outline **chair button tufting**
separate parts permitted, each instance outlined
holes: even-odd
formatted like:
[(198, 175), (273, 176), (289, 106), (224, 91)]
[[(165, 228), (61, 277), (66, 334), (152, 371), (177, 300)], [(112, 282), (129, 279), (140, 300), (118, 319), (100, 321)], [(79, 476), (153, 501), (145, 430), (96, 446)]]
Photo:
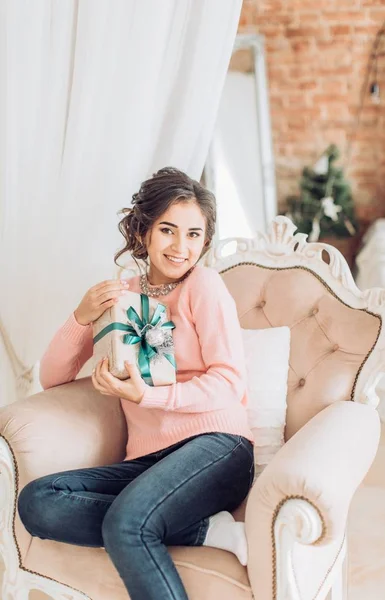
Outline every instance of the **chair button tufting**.
[(262, 308), (266, 305), (266, 301), (262, 300), (260, 303), (259, 307)]
[(315, 308), (312, 310), (312, 314), (315, 315), (319, 312), (319, 309), (317, 308)]
[(299, 381), (299, 386), (302, 387), (304, 386), (306, 382), (304, 378), (301, 378)]
[(339, 350), (339, 346), (338, 344), (334, 344), (332, 349), (334, 352), (338, 350)]

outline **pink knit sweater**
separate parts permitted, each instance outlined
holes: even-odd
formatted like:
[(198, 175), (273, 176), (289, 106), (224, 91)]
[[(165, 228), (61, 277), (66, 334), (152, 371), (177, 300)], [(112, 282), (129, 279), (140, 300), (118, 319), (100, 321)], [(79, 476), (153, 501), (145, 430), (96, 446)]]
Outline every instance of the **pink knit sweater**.
[[(177, 383), (165, 386), (148, 387), (139, 405), (121, 398), (121, 404), (127, 421), (128, 437), (125, 459), (133, 459), (162, 449), (194, 435), (211, 432), (222, 432), (241, 435), (253, 442), (253, 437), (247, 421), (246, 371), (242, 338), (235, 303), (219, 274), (212, 268), (196, 266), (190, 275), (168, 295), (162, 296), (160, 302), (168, 306), (170, 318), (176, 326), (173, 332), (177, 370)], [(54, 337), (41, 361), (40, 380), (44, 389), (69, 382), (75, 379), (82, 366), (92, 355), (92, 325), (83, 326), (77, 323), (73, 313)], [(131, 278), (129, 290), (140, 293), (139, 276)]]

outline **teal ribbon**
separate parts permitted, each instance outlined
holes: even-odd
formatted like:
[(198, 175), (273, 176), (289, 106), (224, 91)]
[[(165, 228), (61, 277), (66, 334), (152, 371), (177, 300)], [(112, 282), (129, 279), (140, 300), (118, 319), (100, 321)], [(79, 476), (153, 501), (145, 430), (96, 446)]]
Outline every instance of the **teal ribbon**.
[[(141, 319), (133, 307), (129, 307), (127, 311), (127, 316), (129, 323), (135, 323), (137, 330), (130, 324), (115, 322), (108, 325), (93, 338), (93, 343), (95, 344), (106, 335), (114, 330), (120, 330), (126, 332), (123, 338), (123, 343), (130, 345), (140, 344), (138, 356), (138, 365), (143, 379), (150, 385), (154, 385), (152, 379), (150, 369), (150, 362), (153, 357), (159, 353), (156, 347), (150, 345), (147, 341), (145, 335), (147, 330), (157, 325), (161, 319), (161, 315), (166, 311), (166, 307), (162, 304), (158, 304), (151, 319), (149, 317), (149, 297), (140, 293), (142, 318)], [(171, 330), (175, 328), (175, 324), (170, 320), (160, 325), (160, 329), (166, 329)], [(164, 353), (165, 358), (169, 361), (176, 371), (176, 362), (173, 354)], [(139, 329), (140, 336), (137, 331)]]

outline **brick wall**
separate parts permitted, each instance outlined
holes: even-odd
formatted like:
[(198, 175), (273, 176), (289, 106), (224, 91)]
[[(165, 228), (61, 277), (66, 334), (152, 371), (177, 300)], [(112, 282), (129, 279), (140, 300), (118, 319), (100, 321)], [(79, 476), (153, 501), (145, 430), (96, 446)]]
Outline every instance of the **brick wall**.
[(313, 163), (329, 143), (336, 143), (342, 152), (342, 163), (347, 167), (346, 174), (352, 185), (358, 215), (364, 226), (379, 216), (385, 216), (385, 39), (382, 45), (384, 55), (378, 60), (378, 80), (381, 85), (382, 99), (379, 105), (373, 104), (367, 92), (349, 164), (346, 156), (349, 140), (359, 104), (366, 69), (375, 36), (385, 20), (385, 0), (244, 0), (239, 28), (239, 33), (260, 33), (265, 36), (266, 54), (269, 83), (270, 102), (279, 203), (282, 210), (287, 195), (296, 191), (302, 166)]

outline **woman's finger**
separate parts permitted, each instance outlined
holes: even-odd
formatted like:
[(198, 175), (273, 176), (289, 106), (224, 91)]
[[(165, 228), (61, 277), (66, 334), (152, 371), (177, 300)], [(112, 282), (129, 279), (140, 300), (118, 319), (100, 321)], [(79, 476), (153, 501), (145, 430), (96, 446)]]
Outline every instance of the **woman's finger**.
[(107, 393), (107, 391), (99, 382), (96, 377), (96, 373), (97, 372), (93, 371), (91, 376), (94, 387), (101, 393)]
[(95, 373), (97, 380), (100, 380), (101, 376), (100, 375), (100, 370), (102, 362), (103, 361), (99, 361), (96, 366), (95, 371)]
[(118, 298), (128, 292), (128, 288), (121, 288), (117, 290), (111, 290), (107, 292), (100, 295), (96, 298), (96, 302), (97, 302), (99, 306), (100, 304), (114, 298)]
[(124, 290), (129, 288), (129, 284), (123, 280), (112, 280), (104, 283), (100, 286), (93, 288), (93, 294), (96, 299), (103, 295), (115, 291)]
[(103, 303), (98, 307), (100, 312), (100, 309), (102, 309), (102, 311), (99, 316), (104, 312), (110, 307), (117, 304), (118, 300), (118, 298), (114, 298), (111, 300), (107, 301)]
[(101, 380), (105, 386), (113, 392), (117, 393), (121, 391), (121, 381), (109, 372), (108, 363), (108, 359), (105, 359), (101, 364), (100, 370)]
[(125, 361), (125, 366), (126, 370), (129, 375), (132, 382), (136, 387), (141, 386), (143, 380), (140, 371), (138, 367), (135, 363), (130, 363), (127, 361)]
[(108, 366), (108, 358), (106, 357), (101, 360), (98, 366), (99, 366), (99, 372), (101, 381), (105, 382), (106, 384), (110, 384), (111, 382), (111, 374), (109, 373)]
[(102, 370), (102, 368), (103, 360), (98, 362), (95, 371), (95, 377), (98, 384), (99, 385), (104, 388), (109, 389), (109, 383), (103, 375)]
[(92, 375), (92, 379), (95, 389), (104, 395), (114, 396), (118, 395), (115, 391), (108, 386), (104, 385), (97, 380), (95, 371), (93, 371)]
[(97, 291), (104, 287), (108, 286), (109, 285), (113, 285), (117, 283), (123, 281), (119, 279), (111, 279), (109, 280), (105, 280), (95, 285), (91, 288), (93, 291)]

